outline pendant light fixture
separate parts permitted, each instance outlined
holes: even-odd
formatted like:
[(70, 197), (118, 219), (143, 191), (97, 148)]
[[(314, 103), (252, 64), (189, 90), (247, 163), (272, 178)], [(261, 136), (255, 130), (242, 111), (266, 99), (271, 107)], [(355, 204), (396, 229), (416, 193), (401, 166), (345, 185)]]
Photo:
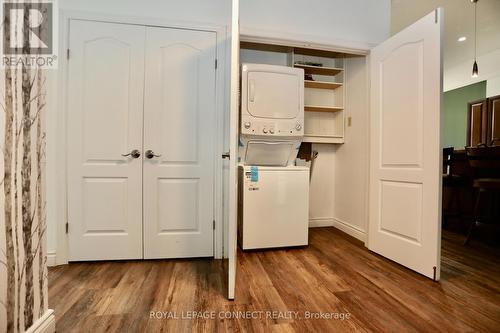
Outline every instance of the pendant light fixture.
[(474, 60), (472, 72), (472, 77), (475, 78), (479, 76), (477, 61), (477, 4), (478, 0), (471, 0), (471, 1), (474, 5)]

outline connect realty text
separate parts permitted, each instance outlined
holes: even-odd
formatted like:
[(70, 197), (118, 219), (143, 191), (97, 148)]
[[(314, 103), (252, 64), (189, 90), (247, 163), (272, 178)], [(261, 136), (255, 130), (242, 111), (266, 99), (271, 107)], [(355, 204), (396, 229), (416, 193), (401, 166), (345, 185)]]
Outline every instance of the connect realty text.
[(186, 320), (196, 319), (269, 319), (273, 320), (278, 319), (320, 319), (341, 320), (345, 320), (349, 319), (350, 315), (349, 313), (330, 312), (314, 312), (306, 311), (302, 313), (298, 311), (183, 311), (179, 312), (175, 311), (150, 311), (150, 319), (157, 319), (165, 320), (172, 319), (188, 319)]

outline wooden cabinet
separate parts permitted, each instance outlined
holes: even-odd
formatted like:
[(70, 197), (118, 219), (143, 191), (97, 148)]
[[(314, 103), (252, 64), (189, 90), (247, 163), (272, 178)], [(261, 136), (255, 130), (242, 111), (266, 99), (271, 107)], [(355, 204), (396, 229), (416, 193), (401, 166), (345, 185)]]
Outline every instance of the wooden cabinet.
[(468, 107), (467, 146), (477, 146), (481, 144), (486, 144), (487, 136), (487, 105), (486, 100), (481, 100), (479, 101), (471, 102)]
[(471, 146), (473, 147), (481, 145), (488, 146), (500, 145), (500, 95), (497, 96), (469, 103), (468, 108), (467, 146)]
[(488, 118), (489, 122), (488, 123), (487, 140), (490, 145), (500, 145), (500, 95), (496, 96), (488, 99)]

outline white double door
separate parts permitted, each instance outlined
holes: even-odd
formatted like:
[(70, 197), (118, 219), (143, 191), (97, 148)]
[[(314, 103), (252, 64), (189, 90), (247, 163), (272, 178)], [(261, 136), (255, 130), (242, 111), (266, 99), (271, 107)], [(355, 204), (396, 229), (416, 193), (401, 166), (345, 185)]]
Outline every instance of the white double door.
[(214, 177), (216, 112), (215, 107), (215, 78), (216, 36), (214, 32), (142, 26), (79, 20), (71, 20), (70, 26), (67, 105), (68, 217), (69, 251), (71, 260), (93, 260), (169, 258), (213, 256)]

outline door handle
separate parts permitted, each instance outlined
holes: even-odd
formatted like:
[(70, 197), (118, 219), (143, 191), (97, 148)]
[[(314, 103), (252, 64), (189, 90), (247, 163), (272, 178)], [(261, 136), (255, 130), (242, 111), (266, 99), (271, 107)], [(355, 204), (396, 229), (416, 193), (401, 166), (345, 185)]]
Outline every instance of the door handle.
[(222, 158), (225, 159), (230, 159), (230, 152), (226, 152), (222, 154)]
[(155, 152), (151, 150), (147, 150), (145, 153), (146, 158), (151, 159), (155, 157), (161, 157), (161, 154), (158, 154), (158, 155), (154, 153)]
[(120, 154), (124, 157), (129, 157), (129, 156), (135, 159), (139, 158), (141, 155), (140, 151), (136, 149), (135, 149), (130, 152), (131, 153), (125, 154)]

